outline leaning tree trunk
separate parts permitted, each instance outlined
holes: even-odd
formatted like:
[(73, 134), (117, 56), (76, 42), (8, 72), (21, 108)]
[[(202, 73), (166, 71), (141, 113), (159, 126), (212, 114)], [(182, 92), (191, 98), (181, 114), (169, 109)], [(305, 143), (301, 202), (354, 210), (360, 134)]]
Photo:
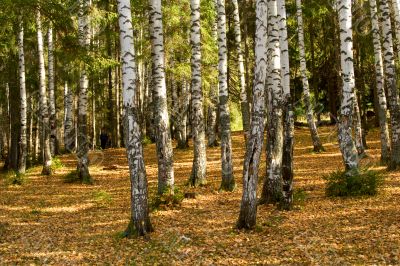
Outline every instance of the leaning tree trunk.
[[(78, 157), (77, 168), (78, 175), (81, 181), (89, 184), (93, 182), (89, 172), (89, 159), (88, 154), (90, 142), (89, 141), (87, 129), (88, 97), (88, 78), (86, 72), (86, 65), (84, 65), (81, 70), (80, 75), (79, 95), (78, 106), (78, 134), (77, 157)], [(80, 45), (85, 52), (87, 52), (89, 48), (90, 42), (90, 29), (88, 13), (89, 11), (89, 0), (80, 0), (79, 12), (78, 17), (79, 37), (79, 41)]]
[(22, 17), (19, 17), (19, 24), (18, 45), (19, 67), (19, 74), (20, 96), (20, 127), (19, 152), (18, 169), (18, 173), (24, 174), (26, 170), (27, 152), (27, 97), (26, 93), (25, 72), (24, 44), (24, 30)]
[(323, 151), (323, 147), (319, 137), (316, 125), (314, 119), (313, 109), (311, 104), (309, 84), (307, 74), (306, 58), (304, 38), (304, 31), (302, 13), (302, 7), (301, 0), (296, 0), (297, 12), (298, 32), (300, 59), (300, 69), (302, 78), (303, 88), (303, 98), (306, 109), (307, 122), (309, 127), (313, 144), (314, 150), (315, 152), (319, 152)]
[(389, 6), (387, 0), (380, 0), (380, 8), (382, 19), (382, 27), (383, 47), (384, 61), (385, 73), (387, 88), (389, 103), (389, 107), (391, 123), (391, 157), (389, 165), (389, 169), (394, 170), (400, 167), (400, 113), (399, 94), (396, 81), (396, 71), (395, 66), (393, 46), (392, 35), (392, 30), (390, 16), (390, 11)]
[(370, 6), (371, 15), (372, 33), (374, 49), (375, 68), (376, 80), (376, 90), (378, 101), (378, 116), (380, 129), (381, 151), (381, 162), (386, 163), (390, 162), (390, 140), (388, 127), (387, 122), (387, 105), (385, 89), (385, 83), (383, 65), (382, 55), (381, 36), (379, 26), (378, 18), (376, 0), (369, 0)]
[(56, 152), (57, 148), (57, 125), (56, 118), (55, 87), (54, 70), (53, 37), (53, 32), (52, 27), (49, 27), (48, 32), (48, 74), (49, 82), (48, 80), (49, 88), (49, 103), (50, 125), (50, 143), (51, 153), (53, 157)]
[(129, 237), (146, 235), (153, 230), (149, 216), (147, 182), (146, 173), (143, 156), (143, 149), (141, 141), (141, 134), (140, 125), (138, 119), (138, 111), (134, 101), (136, 90), (136, 69), (132, 22), (131, 9), (130, 0), (117, 0), (118, 6), (122, 68), (123, 91), (124, 121), (124, 132), (125, 144), (127, 151), (131, 184), (131, 219), (125, 234)]
[(200, 0), (190, 0), (191, 14), (191, 27), (190, 36), (192, 49), (191, 66), (192, 75), (191, 86), (192, 118), (192, 134), (194, 149), (194, 156), (191, 176), (189, 182), (190, 186), (195, 186), (204, 185), (206, 182), (206, 156), (205, 133), (203, 109), (203, 95), (201, 83), (201, 48), (200, 25)]
[(43, 44), (43, 39), (41, 23), (41, 15), (39, 10), (37, 10), (36, 18), (37, 30), (38, 45), (39, 65), (39, 92), (40, 98), (39, 102), (40, 110), (40, 125), (43, 130), (42, 143), (41, 145), (43, 157), (43, 164), (42, 175), (51, 175), (52, 173), (51, 164), (52, 166), (52, 158), (50, 148), (50, 134), (49, 121), (48, 106), (46, 94), (46, 77), (44, 57)]
[(161, 0), (149, 0), (150, 10), (150, 35), (152, 50), (152, 79), (154, 110), (154, 116), (156, 127), (156, 142), (158, 161), (158, 194), (174, 194), (174, 180), (173, 157), (169, 119), (167, 100), (167, 94), (165, 76), (163, 30), (162, 19)]
[(246, 88), (246, 81), (245, 76), (244, 61), (242, 47), (242, 42), (240, 22), (239, 7), (237, 0), (232, 0), (233, 8), (234, 31), (235, 35), (235, 43), (237, 51), (238, 61), (238, 66), (240, 85), (240, 100), (242, 116), (244, 135), (245, 133), (245, 140), (247, 140), (249, 134), (250, 118), (250, 114), (249, 105)]
[(284, 136), (282, 162), (282, 198), (279, 205), (279, 209), (289, 210), (292, 208), (293, 198), (293, 160), (294, 138), (294, 116), (291, 96), (290, 81), (289, 47), (288, 46), (287, 21), (285, 0), (282, 0), (277, 3), (280, 34), (281, 58), (282, 72), (283, 102)]
[(268, 1), (268, 72), (267, 79), (268, 101), (268, 128), (267, 151), (267, 167), (266, 176), (264, 181), (260, 203), (278, 203), (282, 198), (282, 167), (283, 145), (283, 93), (281, 69), (281, 54), (279, 34), (277, 7), (277, 0)]
[(347, 171), (357, 171), (359, 160), (352, 136), (352, 123), (354, 108), (354, 102), (355, 96), (354, 92), (355, 84), (353, 58), (352, 24), (351, 1), (353, 0), (339, 0), (338, 7), (340, 34), (340, 45), (342, 80), (343, 85), (342, 89), (340, 113), (338, 132), (338, 137), (340, 148), (345, 166)]
[(227, 81), (227, 66), (228, 60), (227, 55), (226, 32), (225, 0), (217, 0), (218, 24), (218, 36), (219, 58), (219, 63), (218, 67), (219, 73), (218, 80), (219, 78), (219, 126), (221, 134), (221, 157), (222, 175), (221, 190), (233, 191), (235, 187), (235, 182), (233, 173), (232, 154), (231, 129), (230, 122), (229, 97)]
[(255, 44), (255, 62), (253, 94), (253, 105), (251, 116), (251, 121), (249, 138), (247, 142), (246, 151), (243, 167), (243, 190), (241, 202), (240, 214), (237, 223), (237, 228), (242, 229), (242, 228), (249, 229), (253, 228), (256, 224), (257, 208), (257, 194), (258, 174), (261, 154), (263, 145), (264, 131), (265, 107), (265, 87), (267, 64), (267, 6), (265, 1), (261, 0), (256, 0), (256, 21)]

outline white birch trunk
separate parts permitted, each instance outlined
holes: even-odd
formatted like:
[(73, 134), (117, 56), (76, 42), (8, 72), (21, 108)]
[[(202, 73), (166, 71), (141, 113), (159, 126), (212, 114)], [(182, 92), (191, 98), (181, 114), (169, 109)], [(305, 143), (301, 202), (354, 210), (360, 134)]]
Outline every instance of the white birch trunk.
[[(90, 143), (88, 136), (87, 124), (88, 102), (88, 85), (89, 81), (86, 72), (86, 66), (84, 65), (80, 71), (79, 97), (78, 104), (78, 130), (77, 134), (78, 138), (77, 153), (78, 161), (77, 165), (77, 169), (79, 177), (83, 183), (92, 183), (92, 179), (89, 172), (89, 159), (88, 154)], [(89, 16), (88, 14), (90, 5), (89, 0), (79, 0), (78, 28), (79, 34), (79, 42), (83, 50), (88, 51), (90, 43), (90, 33)]]
[(279, 205), (279, 209), (289, 210), (292, 208), (293, 198), (293, 167), (294, 133), (294, 117), (291, 94), (290, 81), (290, 75), (289, 52), (288, 41), (287, 24), (286, 5), (285, 0), (277, 1), (279, 26), (281, 54), (281, 60), (282, 70), (281, 74), (282, 78), (283, 96), (283, 109), (284, 139), (283, 144), (282, 167), (282, 198)]
[(48, 30), (48, 74), (49, 82), (48, 80), (49, 88), (49, 103), (50, 125), (50, 147), (52, 156), (54, 156), (56, 149), (57, 143), (57, 134), (56, 129), (57, 131), (56, 118), (55, 88), (54, 69), (54, 58), (53, 31), (51, 25)]
[(117, 0), (118, 6), (122, 68), (123, 103), (124, 109), (124, 132), (125, 144), (127, 151), (131, 184), (131, 219), (126, 232), (126, 236), (145, 235), (153, 230), (150, 222), (147, 198), (148, 197), (146, 171), (143, 156), (143, 149), (141, 141), (141, 134), (140, 125), (138, 119), (138, 112), (137, 107), (134, 102), (137, 80), (132, 22), (131, 7), (130, 0)]
[(46, 92), (46, 76), (44, 54), (43, 43), (43, 39), (41, 19), (41, 15), (38, 9), (36, 15), (37, 34), (38, 44), (39, 66), (39, 93), (40, 97), (39, 101), (40, 115), (40, 125), (43, 130), (42, 142), (41, 149), (42, 147), (43, 163), (43, 167), (42, 174), (47, 175), (51, 175), (52, 173), (51, 164), (52, 166), (52, 160), (50, 148), (50, 134), (49, 119), (48, 106)]
[(154, 113), (156, 137), (156, 141), (158, 160), (158, 194), (174, 194), (174, 180), (173, 157), (169, 119), (167, 100), (167, 93), (165, 75), (164, 50), (164, 44), (162, 19), (161, 0), (149, 0), (150, 10), (150, 33), (152, 52), (152, 80), (154, 108)]
[(218, 36), (219, 58), (218, 71), (219, 69), (219, 121), (221, 136), (221, 159), (222, 175), (221, 190), (233, 191), (235, 187), (235, 182), (233, 174), (232, 153), (231, 132), (230, 121), (229, 98), (227, 78), (227, 67), (228, 63), (227, 52), (226, 29), (225, 0), (217, 0), (218, 26)]
[(389, 165), (389, 169), (393, 170), (400, 167), (400, 112), (399, 95), (396, 78), (396, 70), (395, 66), (391, 24), (390, 15), (390, 9), (387, 0), (380, 0), (380, 8), (382, 19), (382, 27), (384, 66), (389, 103), (389, 107), (391, 123), (391, 156)]
[(18, 171), (20, 174), (24, 174), (26, 170), (27, 150), (27, 97), (26, 93), (25, 72), (25, 66), (24, 43), (24, 30), (22, 17), (19, 17), (19, 24), (18, 45), (19, 67), (19, 75), (20, 97), (20, 136), (19, 143), (20, 141), (19, 150)]
[(255, 61), (253, 95), (253, 105), (251, 116), (251, 121), (249, 138), (247, 144), (245, 157), (243, 167), (243, 189), (239, 219), (236, 226), (240, 229), (244, 228), (249, 229), (253, 228), (256, 224), (257, 208), (257, 193), (258, 175), (260, 160), (263, 144), (264, 133), (265, 101), (265, 86), (267, 67), (267, 6), (265, 0), (256, 0), (256, 21), (255, 44)]
[(240, 98), (242, 117), (244, 134), (246, 142), (249, 134), (250, 118), (249, 103), (247, 98), (245, 73), (243, 53), (242, 46), (242, 38), (241, 33), (240, 20), (238, 0), (232, 0), (233, 8), (233, 18), (235, 38), (235, 43), (237, 51), (238, 61), (238, 66), (240, 86)]
[(346, 170), (358, 170), (358, 164), (359, 160), (352, 136), (352, 123), (354, 108), (354, 101), (355, 97), (354, 88), (355, 88), (353, 48), (352, 29), (352, 5), (351, 0), (338, 0), (338, 8), (340, 32), (341, 69), (342, 73), (342, 80), (343, 84), (338, 133), (339, 144)]
[(306, 57), (305, 48), (304, 35), (304, 31), (302, 13), (302, 7), (301, 0), (296, 0), (297, 11), (298, 33), (299, 46), (300, 60), (300, 68), (302, 80), (303, 88), (303, 98), (306, 109), (307, 122), (309, 127), (314, 148), (314, 151), (317, 152), (323, 151), (323, 147), (319, 137), (317, 129), (314, 118), (313, 109), (310, 98), (310, 92), (309, 83), (307, 75)]
[(380, 128), (381, 152), (381, 161), (387, 163), (389, 162), (390, 158), (390, 141), (388, 125), (387, 120), (387, 104), (385, 88), (385, 82), (383, 65), (382, 54), (381, 35), (379, 26), (377, 9), (376, 0), (369, 0), (371, 16), (372, 32), (374, 51), (375, 72), (376, 78), (376, 88), (378, 100), (378, 116)]
[(191, 176), (189, 182), (191, 186), (195, 186), (204, 185), (206, 182), (206, 156), (205, 133), (203, 106), (203, 98), (201, 74), (201, 46), (200, 23), (200, 0), (190, 0), (191, 14), (191, 26), (190, 37), (192, 49), (191, 65), (192, 77), (191, 84), (192, 118), (192, 134), (194, 149), (194, 156)]
[(283, 113), (284, 93), (282, 85), (281, 51), (280, 45), (277, 0), (270, 0), (268, 3), (268, 71), (267, 80), (268, 102), (268, 122), (267, 157), (267, 170), (261, 197), (261, 203), (278, 203), (282, 198), (282, 167), (283, 145)]
[(73, 132), (74, 132), (73, 113), (73, 95), (71, 90), (68, 86), (68, 81), (65, 81), (64, 90), (64, 147), (65, 151), (70, 152), (72, 152), (74, 148), (75, 144), (75, 138)]

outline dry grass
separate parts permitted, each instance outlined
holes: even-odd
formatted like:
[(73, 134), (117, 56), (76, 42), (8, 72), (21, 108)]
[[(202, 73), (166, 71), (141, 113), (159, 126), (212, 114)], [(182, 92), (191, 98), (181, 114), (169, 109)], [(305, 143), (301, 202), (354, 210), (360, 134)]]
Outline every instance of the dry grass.
[[(22, 186), (7, 186), (0, 180), (0, 264), (52, 264), (59, 265), (82, 264), (109, 264), (126, 265), (159, 264), (163, 265), (258, 264), (393, 264), (400, 264), (400, 176), (399, 172), (387, 174), (379, 164), (379, 140), (377, 131), (370, 132), (368, 158), (362, 161), (386, 175), (384, 186), (376, 197), (344, 199), (333, 199), (325, 197), (323, 175), (342, 167), (341, 156), (338, 149), (334, 127), (323, 127), (320, 132), (327, 151), (321, 154), (313, 154), (307, 128), (296, 129), (295, 168), (295, 189), (303, 191), (299, 205), (292, 212), (277, 212), (273, 206), (261, 206), (258, 212), (258, 225), (253, 232), (237, 231), (234, 227), (238, 215), (241, 195), (241, 175), (244, 152), (243, 138), (239, 133), (233, 136), (235, 173), (239, 188), (234, 193), (217, 193), (220, 182), (220, 148), (208, 149), (208, 186), (196, 190), (199, 194), (198, 198), (184, 200), (181, 206), (173, 209), (155, 211), (150, 215), (156, 230), (147, 242), (143, 239), (121, 239), (118, 234), (127, 226), (130, 209), (129, 179), (124, 149), (111, 149), (101, 153), (92, 154), (95, 165), (90, 168), (95, 182), (93, 186), (63, 183), (63, 176), (75, 168), (75, 158), (70, 155), (61, 157), (64, 168), (57, 171), (56, 175), (49, 178), (40, 176), (40, 168), (32, 169), (27, 176), (27, 182)], [(183, 151), (175, 150), (175, 171), (177, 184), (182, 191), (194, 190), (184, 186), (190, 174), (192, 150)], [(154, 145), (146, 145), (145, 156), (151, 198), (156, 190), (157, 165)], [(259, 175), (265, 172), (265, 156)]]

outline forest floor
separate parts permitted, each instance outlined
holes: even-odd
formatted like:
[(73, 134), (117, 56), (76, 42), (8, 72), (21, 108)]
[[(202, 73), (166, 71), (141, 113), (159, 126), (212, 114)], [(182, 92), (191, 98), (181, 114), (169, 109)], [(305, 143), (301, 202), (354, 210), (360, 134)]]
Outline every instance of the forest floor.
[[(321, 127), (320, 132), (326, 151), (319, 154), (313, 153), (308, 128), (296, 128), (295, 161), (295, 210), (288, 212), (280, 212), (273, 206), (261, 206), (258, 211), (257, 226), (252, 232), (239, 231), (234, 228), (238, 216), (242, 189), (242, 164), (244, 153), (244, 140), (240, 133), (233, 134), (233, 148), (235, 175), (238, 186), (234, 193), (219, 193), (220, 177), (220, 151), (219, 147), (208, 149), (207, 156), (208, 186), (192, 190), (185, 186), (191, 170), (193, 154), (191, 150), (175, 150), (175, 177), (178, 188), (183, 192), (196, 191), (196, 199), (184, 199), (180, 206), (162, 208), (152, 211), (151, 220), (155, 230), (146, 241), (142, 238), (132, 239), (121, 238), (121, 232), (127, 227), (130, 210), (130, 187), (127, 162), (124, 149), (112, 149), (90, 153), (93, 164), (90, 169), (95, 185), (68, 184), (64, 182), (65, 175), (75, 169), (75, 159), (73, 155), (59, 156), (64, 166), (51, 177), (40, 176), (40, 167), (30, 169), (22, 186), (7, 185), (5, 179), (0, 181), (0, 264), (43, 264), (66, 265), (89, 264), (144, 265), (232, 265), (275, 264), (339, 265), (384, 264), (400, 265), (400, 173), (387, 173), (379, 163), (379, 139), (377, 130), (370, 131), (368, 138), (368, 156), (362, 163), (384, 173), (385, 181), (377, 196), (338, 199), (325, 197), (323, 175), (342, 168), (341, 155), (337, 145), (336, 130), (332, 127)], [(154, 199), (157, 183), (157, 164), (154, 144), (145, 146), (145, 160), (149, 182), (150, 200)], [(265, 175), (265, 158), (264, 154), (259, 176)]]

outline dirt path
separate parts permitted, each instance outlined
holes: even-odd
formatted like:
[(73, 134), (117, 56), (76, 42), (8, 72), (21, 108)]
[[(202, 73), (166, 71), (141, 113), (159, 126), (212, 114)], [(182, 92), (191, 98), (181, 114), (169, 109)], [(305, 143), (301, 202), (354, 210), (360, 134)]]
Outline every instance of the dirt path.
[[(145, 264), (178, 265), (287, 264), (400, 264), (400, 176), (399, 172), (387, 175), (384, 186), (376, 198), (331, 199), (324, 196), (324, 183), (321, 176), (342, 167), (334, 128), (326, 127), (320, 130), (327, 152), (320, 154), (313, 154), (308, 129), (296, 129), (295, 169), (296, 209), (290, 212), (277, 212), (273, 206), (259, 207), (257, 226), (253, 232), (242, 232), (234, 229), (240, 206), (242, 161), (244, 154), (243, 139), (240, 134), (233, 135), (235, 175), (239, 188), (233, 193), (218, 193), (220, 178), (220, 148), (208, 149), (208, 186), (196, 190), (199, 194), (196, 199), (185, 199), (179, 208), (153, 211), (151, 217), (155, 230), (148, 242), (142, 239), (120, 239), (120, 234), (128, 223), (129, 211), (129, 181), (124, 149), (112, 149), (90, 154), (94, 164), (90, 169), (95, 181), (93, 186), (64, 183), (63, 177), (75, 168), (75, 158), (70, 155), (60, 157), (64, 165), (52, 178), (39, 176), (40, 168), (31, 169), (27, 177), (27, 182), (22, 186), (6, 186), (5, 181), (0, 179), (0, 264), (53, 264), (57, 265), (96, 264), (140, 265)], [(177, 185), (181, 191), (189, 191), (185, 185), (190, 173), (192, 158), (192, 150), (183, 151), (175, 150), (175, 171)], [(145, 149), (145, 159), (150, 189), (150, 198), (154, 197), (157, 184), (157, 165), (154, 145), (147, 145)], [(378, 131), (372, 131), (369, 137), (369, 158), (363, 160), (364, 165), (373, 165), (378, 171), (385, 171), (378, 163), (379, 144)], [(265, 172), (265, 165), (261, 165), (260, 176)]]

